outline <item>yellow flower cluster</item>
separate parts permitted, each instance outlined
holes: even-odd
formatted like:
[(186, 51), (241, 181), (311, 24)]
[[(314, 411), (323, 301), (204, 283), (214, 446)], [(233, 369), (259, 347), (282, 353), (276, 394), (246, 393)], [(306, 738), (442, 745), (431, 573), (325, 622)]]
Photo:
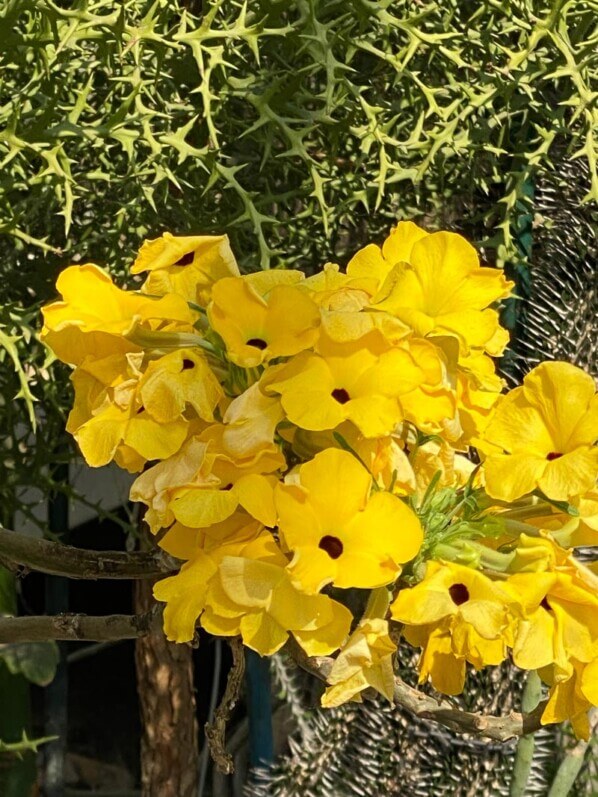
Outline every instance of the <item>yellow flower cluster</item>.
[(277, 652), (292, 636), (308, 655), (335, 655), (323, 704), (338, 705), (372, 688), (392, 700), (397, 638), (422, 649), (419, 679), (450, 695), (463, 691), (467, 664), (479, 669), (511, 657), (517, 667), (538, 671), (551, 691), (543, 721), (571, 720), (580, 736), (587, 734), (587, 709), (598, 704), (598, 577), (575, 560), (571, 547), (598, 544), (598, 403), (592, 378), (567, 363), (545, 363), (532, 371), (521, 386), (505, 394), (493, 360), (509, 343), (496, 306), (513, 288), (498, 269), (480, 266), (477, 252), (463, 237), (449, 232), (428, 233), (411, 222), (400, 222), (381, 246), (370, 244), (356, 254), (343, 271), (331, 263), (311, 278), (291, 269), (241, 275), (226, 236), (175, 237), (169, 234), (143, 244), (131, 272), (148, 275), (138, 290), (121, 290), (95, 265), (70, 266), (58, 278), (61, 300), (45, 307), (42, 337), (58, 358), (74, 367), (75, 402), (67, 423), (89, 465), (116, 463), (137, 475), (130, 498), (147, 506), (146, 521), (161, 548), (182, 561), (181, 571), (155, 585), (155, 597), (166, 604), (163, 623), (169, 640), (192, 641), (198, 625), (213, 635), (236, 636), (263, 656)]

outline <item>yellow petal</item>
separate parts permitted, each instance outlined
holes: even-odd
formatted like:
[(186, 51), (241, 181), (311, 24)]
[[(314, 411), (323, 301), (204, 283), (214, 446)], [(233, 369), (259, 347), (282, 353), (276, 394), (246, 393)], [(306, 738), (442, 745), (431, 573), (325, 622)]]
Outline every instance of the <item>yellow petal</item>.
[(164, 631), (169, 641), (186, 642), (193, 639), (197, 620), (203, 609), (209, 581), (218, 570), (211, 559), (199, 550), (193, 560), (184, 565), (177, 575), (161, 580), (154, 585), (153, 593), (156, 600), (167, 603), (164, 613)]
[(541, 458), (524, 454), (512, 454), (514, 455), (490, 456), (484, 461), (483, 467), (485, 479), (486, 490), (491, 497), (501, 500), (511, 502), (522, 496), (530, 493), (537, 488), (540, 479), (545, 470), (546, 462)]
[(257, 474), (249, 474), (242, 477), (235, 483), (233, 490), (239, 504), (252, 516), (268, 527), (274, 527), (277, 522), (277, 514), (274, 501), (274, 486), (277, 482), (276, 477), (268, 477)]
[(224, 520), (232, 515), (238, 505), (238, 498), (233, 491), (210, 489), (191, 489), (181, 492), (170, 502), (169, 507), (175, 518), (186, 526), (198, 528), (208, 526)]
[(254, 650), (262, 656), (270, 656), (277, 652), (286, 642), (288, 638), (288, 633), (269, 615), (263, 612), (244, 615), (240, 620), (240, 629), (244, 645)]
[(143, 404), (152, 417), (158, 421), (166, 423), (175, 420), (181, 416), (188, 404), (194, 409), (199, 417), (207, 421), (213, 421), (213, 412), (224, 393), (217, 378), (202, 355), (190, 349), (183, 349), (166, 355), (150, 362), (140, 383), (140, 392)]
[(550, 499), (567, 501), (571, 498), (579, 496), (585, 493), (595, 485), (598, 474), (598, 448), (592, 448), (584, 446), (547, 463), (544, 472), (537, 482), (540, 488)]

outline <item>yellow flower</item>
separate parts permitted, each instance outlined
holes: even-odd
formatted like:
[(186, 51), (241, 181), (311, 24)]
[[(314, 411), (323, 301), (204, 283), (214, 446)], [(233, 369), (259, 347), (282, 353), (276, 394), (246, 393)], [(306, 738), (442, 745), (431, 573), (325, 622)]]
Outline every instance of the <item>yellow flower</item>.
[(490, 664), (499, 664), (506, 656), (506, 630), (508, 626), (507, 598), (491, 579), (473, 569), (452, 563), (430, 561), (427, 565), (425, 578), (414, 587), (401, 590), (391, 606), (391, 614), (394, 619), (406, 625), (405, 634), (408, 641), (423, 646), (423, 681), (429, 674), (436, 688), (451, 694), (459, 693), (451, 690), (461, 688), (465, 670), (463, 661), (455, 662), (455, 672), (445, 674), (437, 670), (449, 665), (453, 658), (470, 662), (478, 669)]
[(95, 265), (72, 266), (64, 270), (58, 277), (57, 288), (64, 299), (43, 307), (44, 323), (42, 339), (62, 361), (79, 366), (88, 355), (98, 360), (114, 354), (139, 351), (140, 347), (125, 338), (137, 325), (150, 330), (177, 328), (186, 331), (193, 331), (195, 316), (182, 297), (171, 294), (158, 299), (119, 289), (105, 272), (96, 266)]
[(590, 728), (588, 716), (588, 710), (593, 706), (598, 705), (598, 696), (596, 688), (598, 681), (598, 659), (589, 664), (572, 661), (572, 674), (565, 679), (560, 677), (554, 668), (545, 668), (540, 673), (542, 679), (551, 687), (547, 704), (540, 720), (543, 725), (570, 721), (575, 734), (579, 738), (588, 740), (590, 735)]
[(406, 419), (410, 421), (421, 431), (431, 434), (440, 434), (454, 418), (457, 409), (456, 394), (449, 384), (449, 365), (441, 349), (434, 345), (431, 341), (412, 339), (408, 344), (409, 353), (423, 373), (422, 381), (411, 391), (400, 395), (400, 402)]
[(488, 306), (509, 295), (513, 284), (505, 279), (500, 270), (480, 267), (477, 252), (465, 239), (455, 233), (437, 232), (420, 238), (413, 245), (407, 262), (402, 262), (390, 273), (378, 294), (373, 298), (372, 306), (393, 314), (421, 336), (436, 335), (453, 335), (459, 340), (461, 352), (466, 354), (471, 347), (489, 348), (489, 353), (497, 350), (498, 314)]
[(71, 374), (71, 380), (75, 393), (74, 402), (67, 421), (66, 429), (69, 433), (73, 434), (88, 420), (92, 417), (95, 409), (104, 403), (107, 393), (107, 388), (114, 388), (121, 383), (140, 375), (143, 359), (143, 353), (113, 354), (98, 360), (88, 355)]
[(393, 656), (396, 651), (396, 646), (389, 636), (388, 622), (383, 618), (388, 608), (389, 595), (386, 589), (382, 588), (373, 592), (365, 615), (338, 655), (327, 678), (328, 687), (321, 699), (321, 704), (325, 707), (339, 706), (349, 700), (361, 701), (361, 692), (369, 688), (374, 689), (392, 702), (394, 686)]
[(301, 428), (313, 431), (333, 429), (346, 420), (351, 420), (366, 437), (377, 437), (389, 434), (404, 417), (398, 398), (416, 389), (425, 379), (425, 374), (406, 348), (393, 348), (378, 354), (361, 342), (350, 344), (338, 344), (322, 355), (304, 351), (284, 365), (267, 371), (262, 381), (264, 391), (280, 393), (283, 408), (289, 420)]
[(370, 297), (366, 289), (366, 281), (355, 279), (346, 274), (340, 272), (338, 265), (327, 262), (320, 272), (302, 281), (300, 285), (301, 289), (307, 291), (313, 300), (323, 309), (332, 311), (359, 312), (368, 304)]
[(513, 613), (512, 636), (513, 660), (518, 667), (531, 670), (553, 665), (556, 673), (565, 678), (572, 674), (572, 659), (588, 663), (598, 656), (598, 579), (567, 552), (547, 537), (535, 538), (522, 534), (518, 542), (511, 568), (514, 572), (500, 585), (503, 591), (512, 597), (511, 609)]
[(235, 482), (220, 489), (203, 488), (200, 484), (174, 490), (169, 508), (175, 518), (186, 526), (195, 527), (205, 527), (224, 520), (231, 515), (241, 505), (250, 515), (270, 527), (275, 526), (276, 522), (273, 494), (274, 487), (277, 482), (276, 477), (252, 473), (237, 477)]
[(216, 283), (212, 291), (212, 300), (208, 308), (208, 316), (212, 327), (225, 342), (229, 359), (240, 367), (251, 368), (277, 357), (293, 355), (312, 346), (317, 338), (320, 316), (317, 306), (307, 294), (294, 285), (277, 284), (264, 296), (256, 289), (255, 282), (243, 277), (222, 279)]
[[(88, 464), (94, 468), (104, 465), (116, 458), (121, 465), (132, 471), (140, 470), (146, 460), (167, 459), (179, 449), (187, 436), (189, 422), (181, 415), (166, 422), (157, 420), (143, 405), (140, 393), (141, 374), (138, 369), (141, 357), (130, 354), (123, 358), (116, 356), (95, 362), (88, 360), (72, 375), (78, 397), (70, 417), (67, 428), (74, 436)], [(110, 384), (102, 384), (107, 379), (112, 379)]]
[(405, 262), (411, 262), (411, 254), (414, 246), (419, 240), (427, 238), (429, 234), (412, 222), (400, 222), (392, 231), (381, 247), (371, 244), (365, 247), (354, 256), (347, 266), (347, 275), (354, 280), (359, 279), (366, 287), (371, 296), (378, 291), (397, 264)]
[(561, 546), (565, 548), (572, 548), (584, 546), (598, 546), (598, 490), (593, 490), (572, 500), (571, 503), (579, 514), (574, 517), (551, 506), (545, 506), (544, 514), (540, 514), (527, 518), (526, 522), (535, 527), (550, 534), (551, 538)]
[(401, 441), (392, 435), (372, 439), (353, 434), (348, 429), (343, 436), (365, 465), (378, 485), (383, 489), (388, 490), (398, 495), (409, 495), (415, 491), (416, 484), (414, 471), (407, 455), (403, 449)]
[(192, 483), (201, 486), (218, 488), (221, 480), (212, 473), (214, 455), (209, 455), (209, 445), (195, 436), (187, 440), (178, 452), (168, 459), (158, 463), (141, 474), (131, 486), (130, 501), (145, 503), (149, 507), (144, 518), (154, 534), (162, 528), (167, 528), (174, 523), (175, 517), (169, 506), (174, 494), (181, 488), (185, 488)]
[(268, 526), (274, 526), (276, 522), (273, 498), (273, 488), (277, 477), (266, 477), (260, 474), (279, 468), (285, 462), (281, 455), (265, 447), (245, 458), (231, 456), (222, 443), (222, 424), (207, 428), (201, 435), (190, 438), (179, 452), (166, 461), (158, 463), (137, 478), (131, 489), (131, 500), (144, 502), (149, 508), (145, 518), (153, 532), (171, 525), (175, 519), (186, 527), (203, 528), (220, 522), (231, 516), (239, 506)]
[(225, 557), (220, 564), (217, 576), (211, 583), (206, 598), (206, 609), (201, 619), (202, 626), (211, 634), (228, 636), (240, 634), (245, 645), (263, 655), (272, 655), (284, 645), (290, 632), (308, 655), (329, 655), (343, 643), (349, 632), (352, 615), (343, 605), (324, 595), (307, 595), (301, 592), (291, 580), (285, 558), (281, 557), (280, 563), (259, 561), (240, 557)]
[(222, 442), (225, 450), (235, 458), (247, 458), (265, 449), (279, 451), (274, 445), (274, 438), (276, 427), (284, 419), (284, 414), (279, 397), (266, 396), (262, 391), (259, 384), (255, 383), (243, 393), (232, 401), (223, 415)]
[(278, 550), (270, 533), (265, 530), (260, 522), (251, 517), (241, 509), (223, 521), (204, 528), (191, 528), (176, 522), (162, 533), (156, 541), (158, 546), (177, 559), (189, 561), (194, 558), (199, 550), (204, 551), (219, 560), (226, 555), (240, 555), (240, 546), (252, 543), (252, 552), (259, 549), (261, 557), (264, 550)]
[(188, 301), (205, 307), (209, 301), (213, 284), (221, 278), (239, 275), (239, 270), (226, 235), (177, 237), (167, 232), (157, 239), (144, 241), (130, 273), (136, 274), (146, 271), (150, 272), (142, 289), (147, 293), (158, 296), (170, 293), (176, 293)]
[(423, 684), (429, 680), (435, 690), (448, 695), (460, 695), (463, 691), (465, 682), (467, 661), (465, 657), (456, 655), (453, 649), (453, 642), (449, 623), (442, 623), (437, 625), (407, 626), (403, 629), (403, 635), (407, 642), (413, 646), (423, 648), (418, 664), (419, 676), (418, 683)]
[(204, 610), (209, 586), (216, 575), (220, 564), (224, 558), (232, 556), (278, 562), (282, 555), (271, 535), (255, 522), (239, 522), (237, 518), (232, 518), (226, 523), (220, 524), (216, 529), (220, 536), (215, 537), (205, 533), (197, 538), (188, 551), (191, 556), (176, 575), (163, 579), (154, 585), (153, 593), (156, 599), (167, 604), (164, 611), (164, 630), (169, 641), (186, 642), (193, 638), (198, 618)]
[(457, 373), (457, 401), (459, 429), (451, 441), (461, 449), (482, 435), (491, 417), (492, 410), (499, 399), (503, 386), (501, 378), (496, 374), (493, 360), (489, 357), (480, 352), (471, 352), (469, 356), (460, 357)]
[(510, 502), (539, 488), (550, 499), (570, 500), (585, 493), (593, 488), (598, 474), (598, 449), (595, 445), (598, 435), (598, 399), (592, 378), (580, 369), (564, 362), (551, 362), (541, 364), (525, 377), (523, 386), (514, 389), (500, 400), (478, 446), (488, 454), (484, 464), (487, 493), (494, 498)]
[(307, 592), (316, 592), (329, 582), (339, 587), (372, 588), (393, 582), (401, 571), (401, 564), (410, 560), (417, 554), (424, 536), (416, 515), (398, 498), (386, 492), (370, 493), (372, 480), (365, 468), (348, 452), (336, 449), (327, 449), (299, 468), (298, 478), (276, 488), (275, 501), (278, 512), (280, 530), (286, 544), (294, 554), (290, 569), (293, 577)]

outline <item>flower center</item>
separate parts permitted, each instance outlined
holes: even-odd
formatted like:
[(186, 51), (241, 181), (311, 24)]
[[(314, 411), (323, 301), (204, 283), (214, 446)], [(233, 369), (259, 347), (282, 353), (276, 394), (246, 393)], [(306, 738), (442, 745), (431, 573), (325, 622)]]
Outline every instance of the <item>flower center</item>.
[(449, 589), (449, 594), (453, 602), (458, 606), (468, 601), (470, 596), (468, 588), (464, 584), (458, 583), (452, 585)]
[(260, 338), (251, 338), (246, 341), (246, 345), (251, 346), (263, 350), (267, 348), (267, 342)]
[(318, 547), (323, 550), (333, 559), (338, 559), (343, 552), (343, 545), (341, 540), (334, 536), (328, 535), (324, 535), (320, 541)]
[(548, 461), (552, 461), (557, 459), (563, 456), (564, 455), (560, 452), (551, 452), (546, 455), (546, 460)]
[(181, 256), (174, 264), (176, 266), (184, 266), (188, 265), (192, 263), (194, 259), (194, 252), (190, 252)]
[(338, 403), (343, 404), (347, 403), (350, 399), (349, 394), (346, 389), (342, 388), (337, 388), (332, 391), (331, 395)]
[(195, 367), (195, 363), (191, 360), (187, 358), (184, 358), (182, 362), (182, 370), (189, 370), (194, 368)]

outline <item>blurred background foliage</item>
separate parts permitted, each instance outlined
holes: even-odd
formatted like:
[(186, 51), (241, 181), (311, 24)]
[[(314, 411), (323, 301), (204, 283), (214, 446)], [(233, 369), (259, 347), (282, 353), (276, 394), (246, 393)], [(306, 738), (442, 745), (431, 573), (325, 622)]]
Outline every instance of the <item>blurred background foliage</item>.
[[(168, 230), (183, 234), (227, 231), (243, 269), (296, 266), (310, 270), (331, 259), (343, 262), (358, 245), (381, 236), (398, 218), (417, 218), (431, 227), (458, 227), (486, 247), (487, 258), (504, 262), (514, 258), (513, 217), (529, 199), (528, 178), (551, 168), (554, 151), (586, 161), (590, 175), (585, 201), (598, 197), (596, 78), (598, 67), (596, 0), (418, 0), (297, 0), (291, 4), (282, 0), (123, 0), (5, 0), (0, 11), (0, 271), (2, 275), (0, 327), (2, 427), (5, 435), (0, 480), (5, 517), (15, 513), (14, 485), (49, 480), (39, 469), (47, 460), (47, 440), (56, 441), (69, 398), (64, 371), (49, 365), (35, 337), (38, 305), (52, 296), (56, 273), (70, 262), (97, 261), (121, 279), (142, 239)], [(30, 434), (34, 399), (44, 420), (35, 447)]]

